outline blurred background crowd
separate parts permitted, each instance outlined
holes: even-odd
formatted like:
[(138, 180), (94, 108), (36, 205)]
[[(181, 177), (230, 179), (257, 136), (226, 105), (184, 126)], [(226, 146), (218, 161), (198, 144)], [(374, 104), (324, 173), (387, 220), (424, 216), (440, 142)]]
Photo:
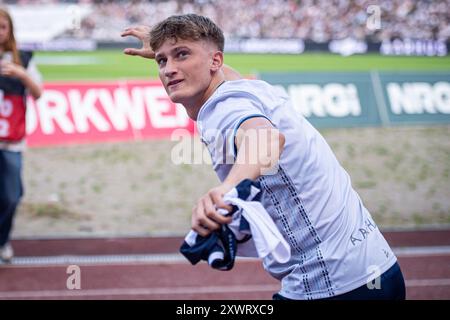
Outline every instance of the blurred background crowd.
[[(127, 26), (140, 24), (151, 25), (170, 15), (192, 12), (206, 15), (218, 23), (223, 30), (227, 38), (297, 38), (318, 43), (327, 42), (331, 40), (351, 38), (373, 42), (396, 39), (411, 39), (448, 41), (450, 37), (450, 0), (238, 0), (171, 0), (167, 1), (155, 0), (114, 1), (109, 0), (18, 0), (14, 1), (3, 1), (4, 4), (18, 6), (68, 4), (83, 6), (84, 10), (79, 22), (80, 27), (67, 30), (61, 35), (83, 39), (87, 38), (102, 41), (115, 40), (122, 30)], [(367, 28), (368, 17), (378, 12), (367, 12), (370, 5), (379, 7), (380, 28)]]

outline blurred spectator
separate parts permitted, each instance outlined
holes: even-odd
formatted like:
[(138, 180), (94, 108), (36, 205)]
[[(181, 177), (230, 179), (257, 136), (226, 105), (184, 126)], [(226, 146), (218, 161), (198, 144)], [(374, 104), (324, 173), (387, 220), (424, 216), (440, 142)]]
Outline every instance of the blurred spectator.
[(0, 261), (9, 262), (13, 256), (13, 250), (9, 240), (17, 207), (23, 194), (22, 181), (22, 154), (25, 149), (25, 139), (26, 133), (25, 126), (26, 98), (29, 93), (33, 98), (38, 99), (41, 94), (41, 77), (32, 58), (32, 53), (18, 50), (16, 43), (12, 19), (9, 12), (0, 7)]

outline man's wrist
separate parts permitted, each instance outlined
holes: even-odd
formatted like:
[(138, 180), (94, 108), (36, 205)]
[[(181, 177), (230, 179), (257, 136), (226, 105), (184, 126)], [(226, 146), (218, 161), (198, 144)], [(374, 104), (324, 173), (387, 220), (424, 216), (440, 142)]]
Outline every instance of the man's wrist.
[(228, 192), (234, 188), (237, 184), (230, 181), (225, 180), (220, 186), (221, 189), (224, 194)]

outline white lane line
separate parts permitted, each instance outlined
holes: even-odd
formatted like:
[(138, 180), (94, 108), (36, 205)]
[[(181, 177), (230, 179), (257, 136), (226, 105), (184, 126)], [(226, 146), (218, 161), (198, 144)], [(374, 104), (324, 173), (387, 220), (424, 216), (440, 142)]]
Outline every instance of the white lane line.
[[(89, 289), (69, 290), (46, 290), (24, 291), (18, 291), (0, 292), (0, 299), (21, 299), (44, 298), (66, 298), (71, 297), (75, 298), (88, 297), (123, 296), (139, 296), (176, 295), (208, 294), (229, 293), (269, 292), (275, 292), (279, 290), (279, 285), (247, 285), (213, 286), (177, 287), (134, 288)], [(412, 279), (406, 281), (406, 287), (429, 287), (450, 286), (450, 279), (445, 278), (443, 279)]]
[(428, 246), (419, 247), (421, 246), (417, 247), (393, 247), (392, 249), (397, 257), (423, 256), (438, 255), (449, 255), (450, 253), (450, 246)]
[[(69, 255), (53, 256), (31, 257), (14, 257), (11, 265), (6, 265), (0, 262), (0, 265), (15, 267), (20, 266), (43, 266), (66, 265), (92, 265), (115, 264), (152, 263), (189, 263), (180, 253), (174, 253), (172, 254), (144, 254), (122, 255)], [(392, 248), (397, 257), (416, 257), (438, 255), (450, 255), (450, 246), (435, 246), (431, 247), (396, 247)], [(255, 258), (243, 258), (239, 257), (236, 261), (259, 261)]]
[(68, 265), (75, 264), (79, 265), (102, 264), (118, 264), (141, 263), (169, 263), (173, 262), (178, 263), (188, 261), (180, 254), (135, 254), (133, 255), (88, 255), (84, 256), (70, 255), (54, 256), (32, 257), (19, 257), (13, 258), (11, 266), (52, 265)]
[(234, 286), (211, 286), (179, 287), (166, 287), (144, 288), (122, 288), (100, 289), (58, 290), (13, 291), (5, 292), (0, 292), (0, 299), (23, 299), (27, 298), (78, 297), (118, 296), (125, 296), (148, 295), (152, 296), (159, 295), (177, 295), (219, 293), (227, 293), (270, 292), (274, 293), (280, 289), (280, 285), (236, 285)]
[(406, 286), (409, 287), (431, 287), (446, 286), (450, 286), (450, 279), (446, 278), (442, 278), (444, 279), (417, 279), (405, 280)]
[[(129, 265), (134, 264), (162, 264), (160, 263), (169, 264), (189, 264), (188, 260), (180, 254), (146, 254), (140, 255), (136, 254), (134, 255), (100, 255), (78, 256), (67, 255), (59, 256), (29, 257), (15, 257), (10, 264), (0, 263), (1, 268), (22, 267), (43, 267), (67, 265), (110, 265), (125, 264)], [(248, 262), (259, 261), (259, 259), (238, 257), (235, 262)]]

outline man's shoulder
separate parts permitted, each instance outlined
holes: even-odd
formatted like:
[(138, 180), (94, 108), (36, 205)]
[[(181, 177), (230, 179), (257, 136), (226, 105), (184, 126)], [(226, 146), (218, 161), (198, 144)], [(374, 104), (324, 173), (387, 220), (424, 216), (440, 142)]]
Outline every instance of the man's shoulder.
[(248, 113), (248, 111), (253, 109), (260, 104), (257, 99), (254, 91), (250, 90), (254, 85), (251, 80), (235, 80), (231, 81), (228, 81), (221, 85), (205, 103), (200, 110), (198, 115), (197, 122), (201, 122), (210, 126), (217, 126), (232, 115), (234, 116), (240, 113)]
[(236, 99), (240, 99), (243, 103), (247, 102), (254, 105), (263, 106), (263, 108), (267, 108), (271, 109), (286, 102), (289, 98), (287, 91), (281, 86), (275, 86), (262, 80), (249, 80), (246, 79), (242, 80), (238, 80), (232, 81), (221, 87), (216, 100), (216, 103), (227, 100), (235, 101)]
[(266, 82), (262, 80), (250, 79), (241, 79), (237, 80), (234, 80), (225, 82), (223, 86), (220, 87), (220, 91), (224, 93), (227, 92), (233, 92), (237, 94), (242, 93), (255, 91), (263, 89), (267, 89), (267, 88), (272, 86)]
[(248, 101), (259, 101), (263, 97), (264, 93), (269, 91), (271, 86), (267, 83), (263, 81), (259, 80), (253, 80), (244, 79), (238, 80), (228, 81), (218, 88), (211, 98), (208, 102), (214, 105), (231, 103), (240, 100), (241, 102)]
[(237, 113), (242, 112), (249, 113), (250, 111), (255, 112), (262, 112), (266, 107), (280, 104), (280, 98), (284, 99), (279, 93), (277, 88), (262, 80), (256, 80), (242, 79), (238, 80), (228, 81), (221, 85), (206, 102), (201, 109), (199, 113), (198, 120), (204, 120), (219, 117), (224, 117), (232, 113)]

